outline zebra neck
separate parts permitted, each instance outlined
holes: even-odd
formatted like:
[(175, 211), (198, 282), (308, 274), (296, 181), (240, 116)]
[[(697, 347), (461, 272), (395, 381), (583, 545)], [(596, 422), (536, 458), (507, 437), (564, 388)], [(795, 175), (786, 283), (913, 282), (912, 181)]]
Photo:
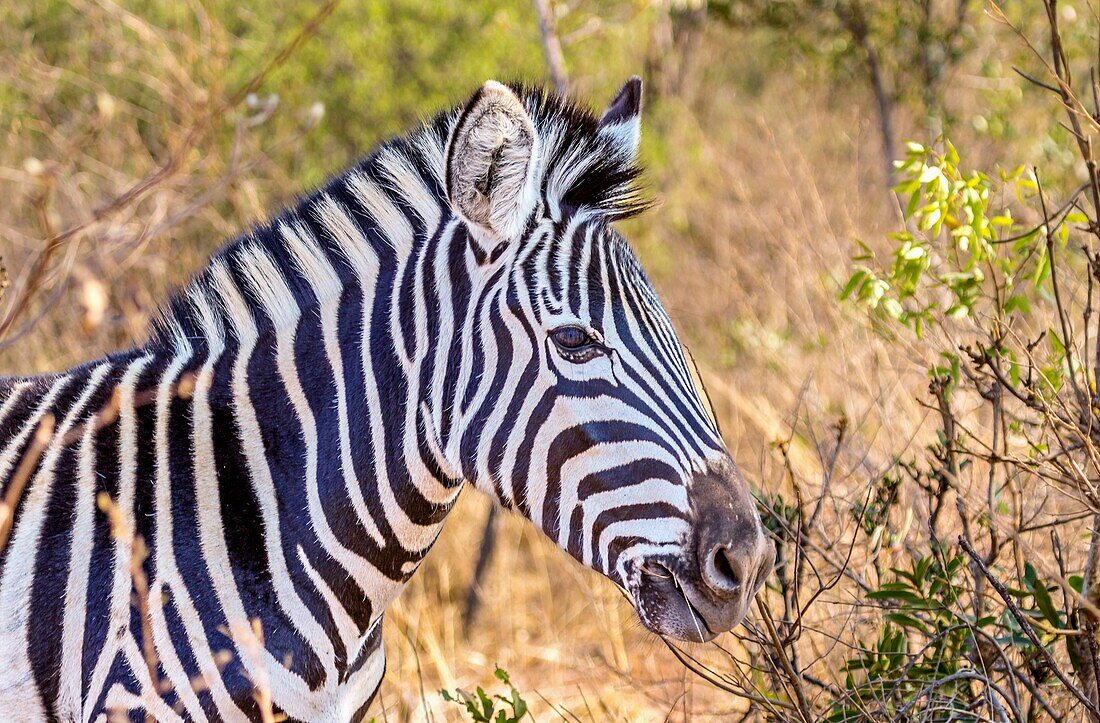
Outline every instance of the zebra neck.
[(278, 499), (278, 508), (309, 513), (267, 521), (296, 543), (322, 548), (331, 565), (316, 563), (317, 573), (343, 598), (338, 586), (352, 584), (370, 603), (372, 614), (380, 613), (435, 540), (462, 484), (442, 452), (428, 388), (446, 372), (446, 352), (439, 339), (458, 339), (454, 325), (464, 316), (443, 311), (452, 293), (468, 292), (468, 281), (438, 283), (439, 270), (465, 266), (466, 243), (458, 237), (437, 179), (423, 169), (432, 167), (430, 151), (415, 157), (385, 148), (363, 164), (338, 177), (296, 207), (230, 244), (174, 299), (158, 325), (148, 350), (193, 379), (195, 409), (210, 408), (209, 449), (195, 451), (219, 460), (222, 469), (239, 469), (239, 484), (249, 484), (257, 498)]

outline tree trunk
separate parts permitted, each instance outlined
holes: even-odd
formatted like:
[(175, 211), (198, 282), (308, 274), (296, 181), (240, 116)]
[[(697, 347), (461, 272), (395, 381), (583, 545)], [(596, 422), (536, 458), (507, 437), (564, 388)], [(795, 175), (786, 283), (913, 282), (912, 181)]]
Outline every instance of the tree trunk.
[(561, 45), (555, 30), (553, 12), (551, 5), (551, 0), (533, 0), (538, 17), (540, 35), (547, 64), (551, 78), (557, 92), (563, 94), (568, 91), (568, 76), (564, 56)]
[(857, 1), (849, 4), (837, 4), (836, 13), (842, 24), (850, 33), (856, 45), (863, 54), (866, 71), (875, 98), (884, 166), (884, 179), (888, 190), (894, 187), (894, 161), (897, 157), (897, 153), (893, 122), (894, 99), (888, 88), (877, 51), (870, 37), (869, 29), (861, 7)]
[(884, 164), (884, 178), (889, 190), (894, 187), (894, 162), (897, 157), (897, 152), (893, 124), (893, 99), (886, 88), (877, 54), (869, 44), (866, 48), (866, 63), (876, 101), (879, 121), (879, 128)]

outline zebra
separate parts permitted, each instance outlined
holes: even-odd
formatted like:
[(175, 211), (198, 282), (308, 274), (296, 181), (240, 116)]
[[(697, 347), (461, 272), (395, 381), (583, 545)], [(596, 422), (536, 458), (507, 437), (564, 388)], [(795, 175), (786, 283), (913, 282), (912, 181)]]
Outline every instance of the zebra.
[(774, 552), (745, 481), (730, 457), (693, 366), (635, 255), (614, 223), (647, 209), (637, 159), (643, 84), (633, 76), (599, 117), (576, 102), (536, 87), (486, 82), (464, 104), (391, 141), (292, 206), (226, 244), (163, 306), (143, 344), (54, 375), (0, 378), (0, 479), (6, 499), (18, 499), (0, 561), (0, 711), (23, 720), (259, 721), (273, 711), (295, 721), (346, 721), (363, 719), (385, 673), (382, 615), (416, 571), (466, 484), (528, 519), (580, 563), (605, 575), (628, 596), (645, 628), (660, 635), (698, 643), (738, 626), (774, 564)]

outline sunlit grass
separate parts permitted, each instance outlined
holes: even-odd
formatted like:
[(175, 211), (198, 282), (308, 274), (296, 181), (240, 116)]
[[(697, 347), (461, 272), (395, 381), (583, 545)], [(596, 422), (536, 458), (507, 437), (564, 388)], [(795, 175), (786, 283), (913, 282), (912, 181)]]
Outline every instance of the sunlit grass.
[[(25, 320), (36, 322), (0, 355), (3, 374), (56, 370), (139, 340), (158, 303), (222, 242), (375, 142), (456, 99), (489, 74), (506, 77), (540, 72), (537, 38), (529, 15), (483, 2), (459, 18), (467, 32), (484, 23), (510, 38), (506, 48), (475, 47), (419, 6), (388, 14), (372, 3), (364, 16), (336, 14), (338, 32), (302, 46), (251, 99), (213, 117), (208, 104), (233, 93), (269, 61), (313, 11), (293, 3), (284, 26), (248, 12), (157, 14), (142, 6), (131, 13), (108, 3), (52, 4), (46, 22), (18, 10), (0, 11), (0, 258), (18, 288), (45, 239), (91, 219), (103, 205), (156, 172), (174, 150), (184, 148), (178, 167), (138, 201), (97, 222), (59, 251)], [(933, 437), (927, 409), (919, 403), (928, 382), (919, 347), (874, 335), (857, 311), (836, 302), (856, 238), (877, 245), (898, 222), (896, 203), (883, 189), (873, 123), (859, 89), (830, 86), (817, 77), (775, 71), (741, 38), (704, 32), (698, 39), (692, 67), (674, 92), (655, 98), (646, 118), (643, 149), (658, 207), (625, 228), (695, 355), (733, 455), (762, 496), (818, 493), (826, 470), (835, 471), (821, 520), (838, 543), (852, 538), (857, 525), (850, 513), (896, 452), (921, 450)], [(524, 521), (506, 515), (485, 587), (479, 622), (466, 639), (461, 614), (487, 509), (485, 500), (467, 491), (418, 575), (387, 615), (388, 674), (372, 714), (387, 720), (458, 720), (461, 714), (438, 691), (494, 685), (494, 667), (505, 668), (540, 720), (727, 720), (747, 709), (747, 702), (706, 683), (682, 666), (660, 640), (640, 627), (630, 607), (604, 578), (581, 568)], [(646, 15), (625, 3), (593, 30), (577, 20), (572, 72), (582, 92), (609, 87), (645, 65)], [(855, 587), (846, 577), (803, 618), (804, 648), (812, 675), (833, 682), (840, 664), (876, 635), (877, 613), (857, 606)], [(907, 560), (909, 534), (919, 526), (912, 489), (903, 508), (894, 512), (889, 539), (851, 548), (850, 570), (863, 577)], [(690, 651), (716, 669), (749, 671), (747, 650), (734, 634)], [(368, 53), (400, 55), (415, 29), (437, 30), (405, 75), (394, 56), (374, 60)], [(996, 160), (995, 149), (981, 140), (974, 162)], [(762, 87), (732, 77), (747, 63), (746, 76), (768, 76)], [(835, 434), (843, 418), (846, 444), (835, 456)], [(764, 604), (778, 611), (779, 595), (769, 588)], [(1020, 129), (1041, 126), (1021, 115)], [(184, 146), (198, 126), (203, 136)]]

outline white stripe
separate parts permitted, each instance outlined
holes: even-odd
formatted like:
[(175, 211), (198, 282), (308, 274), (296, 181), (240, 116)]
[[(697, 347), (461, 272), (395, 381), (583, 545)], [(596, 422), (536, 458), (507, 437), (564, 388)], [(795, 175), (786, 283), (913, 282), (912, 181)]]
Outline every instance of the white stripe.
[[(670, 386), (667, 381), (655, 379), (641, 361), (631, 353), (631, 349), (625, 342), (620, 330), (614, 323), (615, 317), (609, 315), (605, 320), (604, 333), (609, 345), (616, 349), (621, 360), (645, 386), (645, 390), (626, 374), (615, 376), (650, 409), (658, 409), (658, 399), (668, 411), (667, 426), (673, 438), (667, 440), (676, 447), (684, 467), (700, 473), (705, 470), (707, 461), (692, 452), (692, 446), (685, 435), (691, 426), (665, 389)], [(640, 343), (647, 337), (633, 313), (626, 313), (625, 317), (630, 336)], [(615, 270), (620, 281), (619, 302), (626, 311), (631, 312), (624, 295), (625, 290), (622, 286), (622, 268), (615, 261)], [(605, 273), (608, 267), (605, 263)]]
[(413, 167), (408, 159), (391, 147), (386, 147), (379, 154), (380, 167), (389, 179), (387, 186), (400, 196), (424, 222), (427, 236), (432, 237), (440, 223), (440, 206), (436, 198), (425, 186), (422, 175)]
[[(593, 247), (595, 242), (594, 237), (594, 225), (589, 225), (585, 233), (585, 238), (579, 266), (580, 271), (577, 273), (578, 297), (580, 301), (578, 312), (580, 319), (592, 319), (590, 293), (590, 277), (589, 273), (592, 262)], [(605, 298), (608, 293), (605, 288), (604, 294)]]
[(153, 720), (165, 723), (174, 723), (182, 720), (159, 696), (151, 679), (144, 659), (135, 639), (131, 636), (122, 642), (121, 649), (123, 657), (137, 681), (141, 694), (136, 694), (129, 690), (120, 682), (114, 683), (108, 690), (103, 707), (112, 714), (116, 712), (145, 710)]
[(84, 679), (82, 666), (90, 563), (94, 547), (96, 474), (96, 425), (89, 423), (85, 430), (79, 451), (78, 479), (73, 515), (74, 519), (70, 547), (70, 564), (65, 590), (64, 613), (61, 638), (63, 654), (60, 668), (57, 713), (63, 721), (78, 721), (82, 719), (81, 684)]
[[(385, 647), (379, 642), (378, 648), (370, 652), (368, 660), (341, 686), (339, 701), (325, 720), (334, 723), (343, 723), (350, 720), (358, 710), (380, 687), (385, 668)], [(368, 630), (368, 636), (373, 632)]]
[[(464, 429), (468, 421), (477, 416), (486, 404), (492, 405), (492, 409), (483, 427), (475, 463), (476, 479), (484, 491), (494, 497), (493, 476), (489, 467), (489, 456), (501, 451), (490, 449), (490, 445), (505, 423), (508, 404), (488, 399), (493, 377), (499, 365), (499, 352), (491, 319), (494, 304), (513, 341), (511, 361), (507, 369), (503, 390), (517, 390), (524, 370), (537, 350), (532, 348), (527, 331), (508, 307), (507, 292), (509, 284), (515, 282), (525, 259), (501, 260), (513, 272), (500, 275), (495, 287), (476, 289), (472, 295), (475, 300), (489, 298), (477, 317), (476, 303), (471, 305), (463, 328), (472, 330), (476, 327), (481, 329), (483, 364), (474, 394), (460, 416), (459, 429)], [(552, 224), (546, 220), (532, 235), (526, 248), (533, 249), (552, 231)], [(461, 368), (458, 386), (459, 394), (464, 395), (466, 387), (470, 384), (475, 370), (470, 362)], [(508, 480), (500, 480), (504, 504), (512, 504), (515, 500), (514, 491)], [(465, 333), (462, 339), (464, 359), (473, 359), (473, 333)], [(480, 277), (469, 266), (473, 261), (468, 256), (467, 262), (471, 280)], [(461, 439), (455, 439), (456, 452)]]
[(23, 445), (32, 432), (37, 429), (39, 423), (45, 414), (52, 406), (56, 398), (72, 379), (67, 375), (62, 375), (55, 380), (53, 384), (32, 415), (23, 424), (18, 434), (13, 437), (0, 453), (0, 480), (4, 480), (17, 458)]
[(313, 567), (302, 547), (298, 545), (297, 550), (299, 559), (308, 576), (320, 593), (327, 604), (336, 626), (345, 650), (345, 654), (349, 654), (359, 639), (360, 631), (328, 584)]
[[(89, 719), (124, 639), (128, 635), (131, 616), (131, 595), (132, 587), (131, 566), (133, 541), (127, 531), (120, 536), (113, 536), (114, 558), (112, 590), (109, 601), (108, 624), (103, 645), (90, 679), (82, 717), (85, 722)], [(119, 447), (118, 462), (120, 473), (118, 484), (118, 497), (115, 501), (125, 530), (134, 530), (134, 506), (137, 460), (137, 435), (135, 401), (135, 387), (140, 375), (152, 360), (150, 355), (133, 360), (117, 386), (119, 407), (118, 428)]]
[[(139, 708), (144, 708), (159, 723), (182, 723), (183, 719), (169, 707), (160, 696), (156, 685), (150, 676), (146, 661), (134, 637), (129, 635), (123, 642), (122, 652), (131, 670), (131, 674), (137, 679), (139, 688), (141, 692), (137, 699)], [(110, 709), (110, 692), (109, 690), (106, 707)], [(116, 683), (111, 690), (116, 690), (121, 686)]]
[(16, 405), (25, 390), (34, 385), (29, 381), (22, 381), (15, 384), (11, 390), (8, 396), (0, 406), (0, 423), (3, 423), (6, 417)]
[(326, 259), (321, 256), (307, 230), (298, 224), (293, 229), (281, 224), (280, 229), (288, 247), (294, 255), (297, 267), (307, 278), (322, 300), (320, 313), (325, 350), (334, 375), (336, 405), (338, 416), (338, 430), (343, 480), (356, 513), (369, 535), (379, 547), (385, 547), (385, 540), (366, 505), (361, 484), (356, 478), (351, 449), (347, 394), (341, 348), (338, 337), (338, 319), (341, 301), (341, 286), (339, 277)]
[[(409, 476), (422, 497), (430, 503), (439, 506), (449, 506), (461, 490), (461, 486), (449, 487), (439, 482), (425, 467), (418, 448), (417, 431), (417, 418), (421, 410), (417, 402), (421, 369), (430, 346), (427, 329), (428, 314), (423, 293), (425, 268), (435, 257), (427, 255), (432, 251), (426, 244), (422, 247), (423, 255), (415, 260), (415, 267), (413, 275), (413, 319), (418, 353), (411, 363), (407, 373), (407, 392), (409, 397), (403, 406), (405, 413), (403, 442), (403, 458), (409, 466)], [(424, 546), (432, 544), (436, 538), (434, 534), (423, 542)], [(392, 318), (397, 319), (399, 306), (395, 304)]]
[[(448, 363), (455, 355), (454, 338), (456, 329), (455, 308), (449, 264), (450, 248), (454, 241), (455, 224), (449, 224), (440, 234), (434, 258), (433, 276), (436, 282), (436, 292), (440, 300), (436, 309), (437, 319), (437, 337), (434, 341), (434, 374), (430, 387), (431, 402), (427, 409), (431, 412), (432, 428), (437, 432), (443, 428), (443, 414), (450, 412), (452, 445), (454, 439), (460, 436), (460, 427), (454, 426), (460, 413), (461, 399), (461, 389), (457, 387), (457, 394), (450, 409), (443, 409), (443, 399)], [(458, 448), (453, 446), (442, 452), (448, 468), (457, 469), (460, 461), (459, 454), (450, 454)], [(470, 357), (460, 356), (460, 368), (471, 364)], [(477, 302), (472, 296), (467, 302), (472, 306)], [(459, 476), (452, 472), (452, 476)]]
[[(278, 499), (267, 463), (263, 440), (249, 394), (247, 370), (249, 360), (257, 340), (256, 328), (240, 294), (224, 267), (218, 266), (211, 270), (211, 277), (234, 325), (239, 345), (233, 369), (233, 393), (240, 440), (250, 467), (251, 477), (264, 521), (264, 540), (278, 603), (326, 667), (326, 681), (333, 681), (331, 643), (294, 588), (283, 556), (279, 527)], [(253, 681), (268, 679), (274, 702), (293, 718), (312, 720), (324, 705), (324, 691), (312, 692), (301, 677), (288, 670), (264, 647), (256, 636), (237, 589), (223, 535), (224, 523), (221, 517), (218, 478), (212, 452), (197, 450), (195, 475), (197, 498), (210, 501), (199, 508), (199, 536), (213, 587), (225, 616), (236, 651), (236, 657)], [(285, 322), (287, 300), (274, 297), (281, 292), (289, 295), (289, 290), (263, 251), (254, 247), (245, 251), (245, 272), (253, 284), (272, 282), (260, 297)], [(211, 451), (213, 430), (209, 402), (196, 388), (194, 441)]]
[[(576, 400), (559, 397), (554, 400), (553, 406), (539, 428), (532, 445), (529, 458), (521, 460), (517, 458), (523, 435), (515, 435), (515, 439), (510, 440), (508, 460), (514, 460), (517, 468), (502, 467), (501, 474), (526, 479), (528, 483), (527, 496), (530, 507), (530, 519), (541, 528), (546, 529), (543, 512), (547, 491), (550, 446), (564, 430), (591, 424), (624, 422), (628, 421), (659, 433), (656, 423), (615, 397), (601, 396), (588, 398), (579, 405)], [(608, 460), (607, 464), (619, 464), (648, 457), (668, 461), (675, 470), (680, 468), (666, 449), (651, 443), (636, 441), (595, 446), (594, 457)], [(583, 477), (583, 473), (573, 472), (577, 477), (565, 475), (575, 467), (595, 461), (583, 457), (574, 465), (566, 464), (561, 471), (562, 497), (560, 513), (571, 512), (576, 503), (576, 481)], [(615, 453), (627, 445), (634, 449), (629, 454)]]
[[(362, 411), (369, 416), (371, 455), (375, 472), (375, 482), (384, 515), (399, 545), (406, 550), (419, 550), (435, 539), (439, 526), (423, 526), (413, 523), (400, 506), (389, 482), (386, 467), (386, 444), (384, 434), (384, 420), (380, 419), (381, 399), (371, 351), (373, 305), (377, 300), (376, 288), (379, 266), (377, 256), (342, 206), (326, 197), (318, 207), (319, 213), (355, 270), (362, 288), (363, 312), (361, 334), (363, 381), (366, 398)], [(381, 615), (381, 608), (375, 607), (372, 614)]]
[[(444, 146), (446, 142), (441, 143), (434, 130), (429, 126), (422, 126), (412, 141), (419, 151), (421, 160), (425, 162), (429, 174), (442, 188), (445, 170)], [(457, 113), (451, 117), (451, 130), (457, 119)]]
[(346, 183), (357, 199), (379, 226), (379, 230), (384, 239), (395, 251), (399, 260), (406, 258), (411, 251), (413, 242), (413, 230), (406, 217), (376, 182), (359, 173), (350, 173)]
[[(626, 440), (593, 445), (563, 463), (560, 470), (561, 486), (559, 504), (559, 545), (568, 550), (570, 520), (579, 502), (579, 481), (637, 460), (647, 459), (660, 460), (674, 469), (678, 468), (676, 458), (662, 446), (647, 440)], [(672, 485), (683, 492), (682, 503), (676, 505), (678, 509), (687, 509), (686, 486), (679, 483)], [(586, 514), (594, 499), (604, 499), (600, 493), (587, 499), (584, 503)], [(627, 490), (633, 489), (636, 485), (609, 491), (628, 494)], [(591, 527), (586, 523), (581, 525), (587, 534)], [(608, 413), (608, 421), (614, 421), (614, 413)], [(592, 401), (603, 405), (607, 400)]]
[[(600, 514), (607, 510), (635, 505), (664, 502), (678, 509), (688, 509), (687, 489), (684, 485), (674, 483), (664, 479), (650, 479), (643, 482), (618, 489), (604, 491), (593, 495), (586, 499), (583, 504), (583, 515), (581, 528), (583, 532), (583, 556), (584, 564), (590, 567), (594, 564), (593, 536), (595, 524)], [(677, 539), (676, 533), (686, 536), (689, 532), (688, 524), (681, 518), (659, 518), (650, 521), (654, 526), (669, 527), (657, 538), (644, 538), (651, 541), (658, 539)], [(605, 551), (603, 559), (605, 569), (611, 570)]]
[[(200, 674), (214, 701), (225, 717), (234, 720), (244, 720), (243, 713), (237, 708), (227, 690), (213, 658), (201, 619), (176, 564), (173, 536), (170, 418), (174, 386), (194, 351), (181, 330), (175, 328), (172, 335), (173, 357), (161, 378), (157, 389), (153, 443), (155, 450), (154, 526), (151, 547), (156, 575), (150, 586), (149, 607), (154, 644), (168, 680), (177, 692), (190, 717), (202, 721), (206, 718), (188, 675), (175, 649), (165, 614), (165, 592), (169, 594), (180, 618)], [(192, 408), (200, 404), (200, 395), (206, 393), (203, 385), (209, 383), (209, 368), (221, 350), (221, 337), (208, 327), (205, 331), (212, 347), (210, 357), (196, 380)], [(201, 294), (191, 294), (192, 305), (199, 318), (209, 318), (210, 310)], [(207, 502), (197, 493), (197, 504), (201, 506)], [(196, 462), (195, 479), (201, 474)]]
[[(0, 582), (0, 610), (5, 611), (0, 626), (0, 692), (19, 687), (33, 675), (29, 653), (28, 627), (31, 602), (31, 592), (37, 556), (55, 477), (55, 466), (64, 448), (63, 441), (110, 370), (109, 363), (103, 363), (92, 370), (87, 379), (82, 381), (84, 388), (54, 432), (39, 463), (38, 470), (29, 482), (7, 550)], [(33, 718), (41, 704), (36, 693), (18, 709)]]
[(604, 568), (609, 571), (612, 567), (609, 557), (610, 546), (616, 539), (635, 537), (646, 541), (645, 545), (662, 549), (666, 551), (674, 551), (682, 554), (684, 537), (690, 532), (687, 523), (681, 520), (679, 525), (666, 517), (655, 520), (647, 519), (633, 519), (616, 522), (609, 525), (602, 530), (599, 539), (599, 550)]
[[(536, 405), (541, 401), (539, 394), (524, 393), (519, 413), (511, 420), (505, 418), (508, 404), (497, 404), (491, 419), (496, 423), (496, 428), (486, 427), (487, 431), (492, 430), (492, 435), (483, 440), (483, 449), (505, 425), (510, 425), (514, 432), (507, 436), (499, 469), (499, 476), (506, 496), (518, 501), (516, 489), (508, 489), (520, 482), (526, 482), (529, 486), (533, 480), (524, 480), (511, 473), (521, 463), (517, 458), (519, 449), (524, 439), (525, 425), (530, 421)], [(500, 311), (508, 326), (516, 329), (511, 336), (516, 340), (515, 348), (530, 352), (527, 359), (518, 364), (515, 353), (504, 390), (518, 389), (521, 376), (530, 356), (543, 353), (542, 346), (532, 346), (528, 336), (528, 330), (521, 327), (518, 321), (513, 321), (515, 313), (507, 308), (506, 300), (502, 294)], [(536, 317), (528, 294), (523, 292), (523, 262), (517, 262), (513, 271), (513, 283), (518, 285), (521, 290), (517, 295), (525, 318), (533, 325)], [(532, 385), (534, 389), (546, 389), (555, 383), (556, 379), (544, 363), (536, 363), (537, 376)], [(551, 246), (548, 242), (532, 249), (531, 253), (541, 253)], [(537, 514), (541, 520), (541, 510), (531, 506), (532, 515)], [(541, 332), (536, 326), (532, 331), (537, 335)], [(524, 491), (530, 500), (530, 489)], [(539, 268), (546, 268), (541, 262)]]
[[(287, 315), (291, 311), (279, 307), (284, 303), (291, 304), (293, 300), (286, 301), (289, 290), (283, 277), (267, 255), (257, 251), (252, 260), (251, 269), (245, 270), (253, 292), (266, 308), (275, 309), (280, 322), (277, 326), (275, 349), (277, 370), (301, 429), (301, 437), (305, 447), (305, 487), (309, 517), (319, 542), (340, 566), (349, 573), (371, 601), (373, 609), (380, 609), (381, 596), (389, 589), (387, 584), (379, 585), (386, 577), (370, 562), (347, 548), (337, 539), (330, 526), (319, 495), (318, 482), (318, 431), (315, 419), (301, 384), (295, 359), (295, 346), (297, 306), (293, 323)], [(330, 642), (325, 638), (325, 653), (319, 656), (331, 665), (333, 654)], [(309, 716), (292, 714), (293, 718)]]

